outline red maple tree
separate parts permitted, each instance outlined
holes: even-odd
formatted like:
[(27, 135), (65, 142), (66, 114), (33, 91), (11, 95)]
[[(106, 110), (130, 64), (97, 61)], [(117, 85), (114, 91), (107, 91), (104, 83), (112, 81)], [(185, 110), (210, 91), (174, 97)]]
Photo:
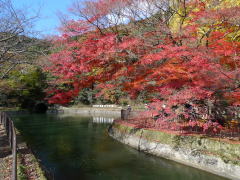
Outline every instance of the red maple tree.
[[(143, 16), (144, 8), (133, 13), (126, 13), (133, 5), (135, 1), (109, 0), (100, 0), (96, 2), (86, 2), (86, 7), (81, 9), (78, 5), (71, 9), (72, 12), (80, 14), (84, 19), (79, 21), (70, 21), (62, 28), (63, 34), (54, 40), (56, 52), (49, 57), (51, 65), (46, 68), (54, 77), (49, 90), (49, 103), (66, 104), (76, 97), (82, 88), (89, 87), (97, 84), (102, 89), (118, 87), (133, 97), (137, 97), (143, 90), (150, 94), (151, 110), (153, 114), (158, 114), (164, 111), (168, 115), (163, 118), (170, 120), (182, 116), (186, 119), (192, 119), (191, 113), (180, 108), (188, 104), (197, 109), (200, 118), (207, 112), (201, 111), (202, 107), (212, 104), (216, 107), (221, 106), (225, 107), (240, 105), (240, 75), (239, 68), (240, 52), (239, 31), (240, 7), (225, 7), (216, 9), (211, 7), (211, 0), (206, 3), (196, 0), (184, 1), (179, 5), (181, 13), (170, 6), (166, 6), (166, 1), (162, 1), (161, 8)], [(173, 32), (169, 24), (171, 17), (169, 13), (181, 16), (181, 23), (177, 32)], [(148, 0), (155, 7), (159, 7), (160, 1)], [(125, 24), (120, 24), (115, 20), (124, 18)], [(214, 121), (221, 121), (214, 117)]]

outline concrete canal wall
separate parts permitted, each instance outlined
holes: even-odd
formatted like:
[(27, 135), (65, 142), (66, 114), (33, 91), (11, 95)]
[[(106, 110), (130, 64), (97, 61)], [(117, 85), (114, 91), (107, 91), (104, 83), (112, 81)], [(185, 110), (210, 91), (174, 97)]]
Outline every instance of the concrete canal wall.
[(121, 115), (121, 111), (122, 107), (90, 107), (74, 108), (60, 107), (58, 110), (58, 112), (66, 114), (78, 114), (87, 115), (98, 116), (96, 115), (103, 116), (108, 116), (120, 117)]
[(175, 134), (167, 132), (148, 129), (140, 129), (126, 123), (116, 122), (109, 128), (109, 135), (115, 139), (134, 148), (144, 152), (168, 159), (190, 166), (204, 170), (227, 178), (239, 180), (240, 178), (240, 143), (222, 140), (200, 136)]

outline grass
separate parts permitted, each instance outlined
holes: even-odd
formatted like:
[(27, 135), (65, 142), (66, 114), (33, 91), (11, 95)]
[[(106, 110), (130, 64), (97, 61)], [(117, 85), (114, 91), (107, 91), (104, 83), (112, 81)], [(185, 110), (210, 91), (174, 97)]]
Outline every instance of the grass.
[(17, 179), (22, 180), (27, 180), (27, 176), (25, 172), (26, 170), (26, 166), (23, 165), (19, 163), (17, 169)]
[(0, 107), (0, 111), (17, 111), (22, 110), (20, 107)]

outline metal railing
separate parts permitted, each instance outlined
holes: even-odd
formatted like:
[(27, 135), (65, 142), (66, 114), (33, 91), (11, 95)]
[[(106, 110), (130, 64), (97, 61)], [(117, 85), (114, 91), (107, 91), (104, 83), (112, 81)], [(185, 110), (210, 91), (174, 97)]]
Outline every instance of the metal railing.
[(12, 172), (11, 179), (13, 180), (17, 180), (17, 148), (16, 133), (13, 121), (11, 119), (5, 112), (0, 112), (0, 124), (2, 124), (5, 129), (9, 142), (10, 148), (11, 146), (12, 154), (12, 160), (13, 158), (12, 167)]

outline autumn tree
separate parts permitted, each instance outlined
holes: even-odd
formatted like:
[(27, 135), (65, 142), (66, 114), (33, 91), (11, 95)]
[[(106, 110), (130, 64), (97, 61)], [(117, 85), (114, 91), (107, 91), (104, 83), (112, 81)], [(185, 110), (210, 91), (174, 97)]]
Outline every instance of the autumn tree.
[[(71, 11), (80, 15), (81, 20), (75, 21), (68, 21), (62, 28), (64, 33), (54, 41), (57, 51), (49, 57), (52, 64), (47, 69), (55, 77), (49, 92), (50, 102), (64, 104), (70, 102), (79, 92), (82, 88), (93, 86), (99, 87), (106, 92), (117, 87), (128, 93), (131, 97), (135, 98), (144, 90), (147, 94), (148, 100), (152, 102), (151, 106), (151, 113), (156, 115), (163, 111), (167, 115), (164, 120), (173, 120), (178, 117), (182, 117), (188, 120), (192, 119), (191, 114), (182, 107), (190, 105), (196, 109), (199, 118), (206, 114), (203, 107), (226, 107), (239, 105), (239, 54), (240, 50), (239, 37), (239, 30), (240, 5), (225, 1), (218, 3), (214, 0), (206, 1), (193, 0), (189, 1), (156, 1), (152, 0), (132, 1), (107, 1), (86, 2), (86, 7), (75, 6)], [(223, 123), (215, 113), (210, 119)], [(112, 17), (117, 17), (115, 24), (111, 24)], [(159, 118), (159, 124), (163, 119)]]

